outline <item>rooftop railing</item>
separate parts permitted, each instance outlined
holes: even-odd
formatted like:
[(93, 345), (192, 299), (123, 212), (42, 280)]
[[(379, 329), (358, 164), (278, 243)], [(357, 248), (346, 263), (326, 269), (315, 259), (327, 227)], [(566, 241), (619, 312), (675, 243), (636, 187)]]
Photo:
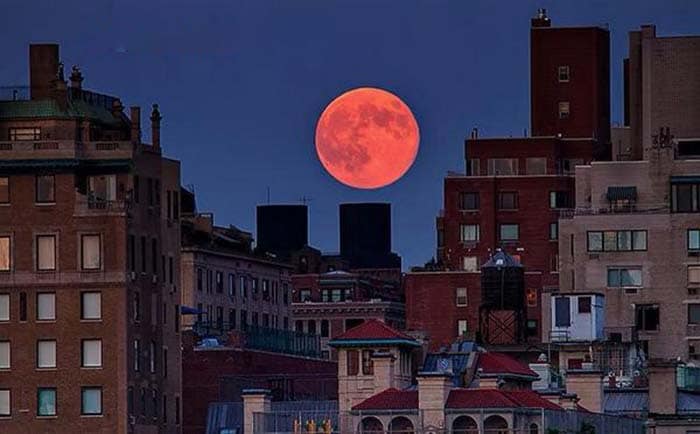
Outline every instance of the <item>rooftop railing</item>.
[(0, 101), (25, 101), (30, 99), (30, 90), (29, 86), (0, 86)]

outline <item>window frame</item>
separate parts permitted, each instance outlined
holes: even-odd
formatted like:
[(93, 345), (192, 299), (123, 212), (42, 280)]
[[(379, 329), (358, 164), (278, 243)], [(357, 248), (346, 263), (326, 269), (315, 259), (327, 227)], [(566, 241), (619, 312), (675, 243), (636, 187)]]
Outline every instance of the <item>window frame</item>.
[[(6, 393), (7, 395), (7, 409), (8, 409), (7, 413), (1, 412), (0, 413), (0, 418), (8, 418), (12, 416), (12, 393), (11, 388), (0, 388), (0, 396)], [(0, 406), (1, 409), (4, 406)]]
[(6, 317), (0, 317), (0, 323), (5, 323), (11, 321), (12, 317), (12, 298), (10, 293), (0, 293), (0, 300), (2, 300), (2, 303), (5, 304), (7, 315)]
[[(690, 252), (700, 251), (700, 228), (689, 228), (687, 231), (687, 250)], [(691, 243), (691, 233), (697, 233), (697, 239), (698, 243), (697, 246), (692, 246)]]
[[(519, 209), (519, 199), (517, 191), (499, 191), (497, 194), (497, 209), (500, 211), (514, 211)], [(503, 199), (507, 197), (512, 199), (512, 203), (508, 204), (505, 204), (506, 200)]]
[[(0, 194), (0, 205), (11, 204), (11, 185), (9, 176), (0, 176), (0, 192), (4, 191), (6, 191), (6, 198), (7, 199), (3, 200), (3, 196), (4, 195)], [(3, 184), (3, 180), (5, 180), (4, 182)]]
[[(472, 243), (478, 243), (480, 240), (480, 223), (469, 223), (467, 224), (460, 224), (460, 242), (465, 244)], [(468, 239), (464, 236), (467, 234), (466, 229), (475, 227), (475, 235), (473, 239)]]
[[(37, 417), (56, 417), (58, 413), (58, 404), (57, 387), (37, 387), (37, 404), (36, 411)], [(53, 395), (53, 413), (41, 413), (40, 398), (42, 392), (51, 392)]]
[[(103, 244), (102, 235), (99, 233), (80, 233), (80, 263), (81, 271), (98, 271), (102, 270), (103, 266)], [(98, 244), (97, 246), (98, 252), (97, 267), (86, 267), (86, 256), (85, 242), (86, 238), (95, 238), (96, 236)]]
[(12, 344), (11, 340), (7, 339), (2, 339), (1, 341), (0, 339), (0, 344), (4, 346), (5, 344), (7, 347), (7, 364), (8, 365), (4, 366), (0, 363), (0, 371), (8, 371), (12, 369)]
[[(56, 272), (58, 269), (58, 238), (57, 234), (53, 233), (47, 233), (45, 234), (35, 234), (34, 238), (35, 240), (35, 270), (38, 272)], [(40, 239), (44, 239), (42, 238), (53, 239), (53, 268), (41, 268), (40, 265), (41, 262), (40, 257)]]
[(361, 353), (362, 375), (374, 375), (374, 367), (372, 357), (374, 350), (368, 349), (364, 349)]
[[(661, 330), (660, 317), (660, 306), (654, 303), (650, 304), (644, 303), (646, 304), (641, 304), (635, 305), (635, 330), (643, 332), (653, 332)], [(656, 328), (646, 328), (647, 318), (646, 312), (650, 310), (656, 310)], [(641, 315), (641, 323), (639, 323), (640, 317)]]
[[(466, 287), (459, 287), (455, 288), (455, 306), (460, 307), (464, 307), (468, 306), (468, 291)], [(460, 293), (463, 292), (463, 294)]]
[[(103, 343), (101, 338), (86, 338), (81, 340), (81, 368), (86, 369), (98, 369), (102, 368), (104, 363), (103, 356)], [(99, 343), (99, 364), (86, 364), (86, 349), (85, 345), (89, 342), (95, 342)]]
[[(56, 292), (36, 292), (36, 318), (37, 322), (52, 322), (56, 321), (57, 314), (56, 313)], [(40, 301), (41, 296), (52, 296), (53, 303), (52, 307), (53, 313), (53, 317), (48, 317), (42, 318), (40, 315), (40, 304), (39, 299)]]
[[(36, 350), (35, 369), (38, 370), (53, 370), (57, 369), (57, 339), (38, 339), (35, 346)], [(41, 365), (41, 359), (40, 348), (42, 343), (53, 343), (53, 365)]]
[[(639, 266), (608, 266), (606, 273), (606, 288), (619, 288), (623, 289), (628, 288), (644, 288), (643, 267)], [(610, 271), (621, 273), (622, 269), (628, 271), (633, 270), (638, 271), (640, 275), (640, 285), (622, 285), (622, 276), (620, 273), (618, 276), (618, 285), (611, 285), (610, 278)]]
[(554, 222), (550, 222), (549, 227), (548, 240), (551, 241), (557, 241), (559, 238), (559, 232), (558, 221)]
[[(100, 291), (81, 291), (81, 304), (80, 321), (102, 321), (102, 296), (101, 298), (102, 292)], [(99, 303), (98, 307), (99, 311), (99, 316), (94, 318), (85, 316), (86, 305), (84, 296), (90, 294), (97, 294), (99, 299)]]
[(558, 65), (557, 70), (557, 79), (559, 83), (569, 83), (570, 81), (570, 66), (568, 65)]
[(0, 234), (0, 240), (7, 240), (7, 268), (0, 268), (0, 273), (4, 273), (11, 272), (13, 268), (13, 239), (12, 235), (8, 234)]
[[(44, 174), (40, 175), (35, 175), (35, 204), (56, 204), (56, 179), (55, 175), (51, 174), (47, 175)], [(46, 199), (40, 199), (40, 187), (39, 189), (41, 179), (46, 179), (51, 178), (51, 191), (50, 198)]]
[[(103, 386), (81, 386), (81, 416), (101, 416), (104, 410), (103, 407)], [(95, 391), (95, 390), (99, 391), (99, 412), (85, 412), (85, 391)]]
[[(643, 252), (648, 250), (648, 230), (644, 229), (622, 229), (618, 230), (597, 230), (587, 231), (587, 252), (591, 253), (612, 252)], [(620, 248), (620, 233), (629, 233), (630, 249), (626, 249)], [(615, 248), (613, 249), (606, 247), (606, 234), (611, 234), (615, 233)], [(591, 244), (591, 235), (600, 234), (600, 249), (592, 249)], [(635, 248), (635, 235), (644, 233), (644, 248)]]
[[(687, 313), (687, 324), (690, 325), (697, 326), (695, 325), (700, 325), (700, 303), (690, 303), (686, 306), (688, 306)], [(693, 322), (691, 322), (691, 308), (696, 308), (698, 312), (696, 313), (697, 319)]]
[[(480, 208), (480, 196), (479, 192), (466, 191), (468, 192), (459, 192), (459, 207), (460, 211), (478, 211)], [(467, 202), (471, 202), (465, 198), (471, 198), (472, 207), (467, 207)]]
[(8, 137), (9, 141), (41, 141), (41, 127), (12, 127), (8, 129)]
[(570, 119), (571, 117), (571, 106), (569, 101), (559, 101), (558, 104), (558, 118), (559, 120), (563, 120)]
[[(526, 157), (526, 175), (546, 175), (548, 171), (547, 170), (547, 157)], [(544, 163), (543, 167), (543, 171), (539, 172), (532, 171), (531, 168), (534, 168), (536, 162), (538, 166), (540, 163)]]
[[(498, 225), (498, 229), (499, 241), (506, 242), (518, 242), (519, 240), (519, 224), (517, 223), (501, 223)], [(515, 238), (504, 238), (503, 235), (503, 229), (506, 227), (514, 227), (516, 232), (516, 234)]]

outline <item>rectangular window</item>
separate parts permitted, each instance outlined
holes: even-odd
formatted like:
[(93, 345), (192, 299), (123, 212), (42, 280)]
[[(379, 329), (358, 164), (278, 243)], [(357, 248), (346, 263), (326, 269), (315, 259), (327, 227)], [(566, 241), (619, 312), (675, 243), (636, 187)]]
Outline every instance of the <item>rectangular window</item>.
[(329, 329), (329, 321), (327, 320), (321, 320), (320, 331), (321, 337), (329, 337), (330, 332)]
[(551, 209), (568, 208), (570, 207), (569, 193), (565, 191), (551, 191), (549, 198), (549, 205)]
[(236, 313), (235, 309), (229, 309), (228, 316), (228, 326), (230, 330), (234, 330), (236, 327)]
[(0, 294), (0, 321), (10, 321), (10, 294)]
[(204, 270), (201, 268), (197, 268), (197, 290), (201, 292), (203, 289)]
[(141, 267), (140, 271), (145, 274), (147, 270), (147, 244), (146, 237), (141, 235), (140, 239), (140, 243)]
[(162, 351), (162, 355), (163, 377), (167, 379), (168, 373), (168, 349), (163, 347)]
[(97, 270), (101, 268), (101, 239), (100, 235), (94, 234), (89, 235), (81, 235), (81, 266), (83, 270)]
[(140, 293), (138, 292), (134, 292), (133, 299), (132, 313), (134, 322), (139, 322), (140, 320), (141, 315)]
[(0, 177), (0, 204), (10, 203), (10, 196), (9, 177)]
[(289, 290), (287, 282), (282, 284), (283, 292), (283, 303), (285, 306), (289, 304)]
[(216, 326), (218, 330), (223, 330), (223, 307), (221, 306), (217, 306), (216, 309)]
[(647, 248), (647, 231), (643, 230), (622, 230), (618, 231), (587, 231), (588, 247), (588, 252), (597, 252), (604, 251), (608, 252), (627, 251), (645, 251)]
[(479, 210), (479, 192), (464, 192), (460, 194), (460, 210)]
[(636, 329), (643, 331), (655, 331), (659, 329), (660, 318), (658, 305), (636, 305)]
[[(688, 285), (696, 285), (700, 284), (700, 265), (689, 265), (688, 268), (688, 275), (687, 277), (688, 281)], [(2, 312), (2, 309), (0, 309), (0, 312)]]
[(168, 256), (168, 283), (173, 285), (174, 281), (174, 260), (172, 256)]
[(476, 256), (464, 256), (463, 258), (463, 262), (462, 266), (464, 271), (473, 272), (478, 272), (479, 270), (478, 257)]
[(642, 272), (641, 268), (609, 268), (607, 274), (607, 287), (642, 287)]
[(175, 305), (174, 308), (174, 329), (175, 333), (179, 333), (180, 331), (180, 305)]
[(235, 278), (234, 274), (230, 273), (228, 275), (228, 296), (231, 297), (235, 297)]
[(156, 346), (154, 341), (151, 341), (149, 347), (149, 372), (151, 373), (155, 373), (156, 371)]
[(527, 336), (537, 336), (538, 332), (537, 320), (527, 320), (526, 327), (526, 332)]
[(503, 176), (518, 175), (518, 159), (502, 158), (488, 159), (488, 176)]
[(674, 212), (685, 213), (696, 212), (700, 209), (698, 193), (700, 192), (700, 184), (687, 184), (672, 184), (671, 189), (671, 193), (672, 211)]
[(116, 175), (101, 175), (97, 176), (88, 176), (88, 196), (90, 201), (102, 202), (109, 201), (116, 201), (117, 197), (117, 182)]
[(468, 321), (463, 319), (457, 321), (457, 336), (459, 337), (463, 336), (467, 333), (468, 329)]
[(37, 320), (44, 321), (50, 321), (56, 319), (55, 305), (55, 293), (37, 293)]
[(102, 414), (102, 387), (83, 387), (81, 391), (81, 415), (98, 415)]
[(518, 196), (517, 192), (498, 192), (498, 209), (503, 210), (514, 210), (518, 208)]
[(690, 251), (700, 250), (700, 229), (689, 229), (687, 236), (687, 246)]
[(526, 175), (543, 175), (547, 173), (547, 158), (526, 158)]
[(359, 354), (357, 350), (347, 350), (347, 376), (354, 376), (358, 375), (359, 371)]
[(569, 82), (570, 80), (570, 71), (569, 66), (558, 66), (558, 80), (560, 83), (565, 82)]
[(37, 343), (37, 368), (56, 368), (56, 340), (38, 340)]
[(180, 423), (180, 398), (181, 397), (177, 396), (175, 398), (175, 424), (179, 425)]
[(9, 389), (0, 389), (0, 417), (7, 417), (11, 416), (11, 398)]
[(311, 290), (309, 289), (300, 289), (299, 294), (300, 292), (300, 302), (312, 301), (311, 300)]
[(373, 370), (373, 362), (372, 358), (373, 350), (362, 350), (362, 371), (363, 375), (373, 375), (374, 371)]
[(37, 395), (37, 416), (56, 416), (56, 388), (39, 388)]
[(456, 288), (456, 305), (459, 306), (467, 306), (468, 301), (467, 298), (467, 288)]
[(478, 224), (461, 224), (460, 227), (460, 238), (461, 242), (478, 242), (480, 237), (480, 232)]
[(591, 313), (591, 297), (578, 297), (578, 312), (581, 313)]
[(41, 140), (41, 128), (37, 127), (25, 127), (21, 128), (9, 128), (9, 141), (24, 141)]
[(241, 310), (240, 315), (240, 320), (241, 330), (244, 331), (248, 330), (248, 320), (247, 311), (245, 310)]
[(81, 320), (97, 320), (101, 319), (101, 292), (81, 292)]
[(570, 297), (555, 297), (555, 327), (569, 327), (571, 323), (570, 316)]
[(9, 341), (0, 341), (0, 369), (11, 369), (11, 345)]
[(158, 248), (157, 244), (158, 242), (156, 238), (151, 239), (151, 246), (152, 272), (154, 275), (158, 275)]
[(36, 194), (35, 198), (37, 203), (51, 203), (55, 202), (55, 179), (54, 175), (41, 175), (36, 177)]
[(56, 235), (41, 235), (36, 237), (36, 261), (37, 270), (42, 271), (51, 271), (56, 269)]
[(519, 238), (519, 224), (500, 224), (499, 229), (500, 241), (517, 241)]
[(136, 271), (136, 253), (135, 236), (132, 234), (130, 234), (127, 241), (129, 254), (129, 271)]
[(559, 120), (560, 119), (568, 119), (570, 116), (570, 104), (567, 100), (563, 102), (559, 102), (558, 107)]
[(22, 322), (27, 321), (27, 299), (25, 291), (20, 293), (19, 306), (19, 321)]
[(151, 178), (147, 178), (147, 198), (148, 204), (149, 206), (153, 206), (154, 202), (153, 185), (153, 179)]
[(480, 168), (480, 160), (478, 159), (468, 159), (467, 162), (467, 176), (479, 176), (481, 175)]
[(696, 325), (700, 324), (700, 304), (688, 304), (688, 324)]
[(133, 368), (136, 373), (140, 370), (140, 340), (136, 339), (133, 342)]
[(0, 236), (0, 271), (10, 271), (12, 263), (11, 258), (11, 241), (9, 236)]
[(216, 271), (215, 277), (216, 285), (216, 292), (219, 293), (223, 293), (223, 288), (224, 284), (223, 279), (223, 273), (220, 271)]
[(82, 348), (81, 352), (82, 356), (82, 367), (102, 367), (102, 341), (99, 339), (83, 339), (82, 342)]
[(557, 240), (558, 238), (558, 222), (551, 222), (549, 226), (549, 240)]

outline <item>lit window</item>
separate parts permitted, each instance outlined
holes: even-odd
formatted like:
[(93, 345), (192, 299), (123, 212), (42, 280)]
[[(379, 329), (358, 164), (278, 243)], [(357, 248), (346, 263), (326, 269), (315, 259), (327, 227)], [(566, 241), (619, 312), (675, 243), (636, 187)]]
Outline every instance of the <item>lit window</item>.
[(460, 238), (462, 242), (478, 242), (480, 237), (479, 224), (464, 224), (460, 226)]
[(570, 106), (569, 102), (559, 102), (558, 107), (559, 120), (560, 119), (568, 119), (570, 116)]
[(20, 141), (41, 140), (41, 128), (35, 127), (28, 128), (9, 128), (9, 141)]
[(700, 265), (689, 265), (688, 268), (688, 284), (696, 285), (700, 284)]
[(0, 294), (0, 321), (10, 321), (10, 294)]
[(0, 271), (10, 271), (11, 267), (11, 242), (9, 236), (0, 236)]
[(463, 257), (463, 269), (464, 271), (473, 272), (478, 272), (479, 270), (478, 261), (478, 257), (474, 256), (467, 256)]
[(11, 415), (11, 404), (10, 389), (0, 389), (0, 417), (7, 417)]
[(81, 265), (83, 270), (97, 270), (101, 268), (101, 239), (100, 235), (91, 235), (81, 235)]
[(0, 203), (9, 203), (10, 201), (9, 178), (7, 177), (0, 177)]
[(457, 335), (459, 336), (463, 336), (467, 333), (468, 329), (468, 324), (467, 320), (458, 320), (457, 329)]
[(81, 295), (81, 319), (86, 320), (96, 320), (101, 319), (101, 292), (82, 292)]
[(150, 343), (149, 350), (149, 369), (150, 373), (155, 373), (156, 367), (156, 349), (155, 342), (151, 341)]
[(55, 293), (37, 293), (37, 320), (56, 320), (55, 309)]
[(39, 388), (37, 395), (37, 416), (56, 416), (56, 388)]
[(9, 341), (0, 341), (0, 369), (11, 369), (11, 346)]
[(700, 250), (700, 229), (689, 229), (688, 232), (688, 250)]
[(456, 288), (456, 305), (459, 306), (467, 306), (468, 301), (467, 296), (467, 288)]
[(558, 238), (558, 222), (551, 222), (549, 228), (549, 240), (557, 240)]
[(102, 387), (83, 387), (81, 391), (81, 415), (97, 415), (102, 414)]
[(82, 341), (82, 367), (102, 367), (102, 341), (99, 339), (87, 339)]
[(569, 66), (559, 66), (558, 69), (558, 81), (561, 82), (569, 82), (570, 80), (570, 71)]
[(56, 368), (56, 340), (41, 340), (37, 342), (37, 368)]
[(55, 202), (55, 177), (51, 175), (36, 176), (36, 202), (41, 203), (51, 203)]
[(642, 272), (641, 268), (609, 268), (607, 274), (607, 287), (642, 287)]
[(37, 266), (37, 270), (42, 271), (50, 271), (56, 269), (56, 235), (42, 235), (36, 237)]
[(543, 175), (547, 173), (547, 159), (539, 157), (532, 157), (526, 159), (526, 175)]
[(517, 241), (519, 238), (519, 224), (500, 224), (500, 241)]

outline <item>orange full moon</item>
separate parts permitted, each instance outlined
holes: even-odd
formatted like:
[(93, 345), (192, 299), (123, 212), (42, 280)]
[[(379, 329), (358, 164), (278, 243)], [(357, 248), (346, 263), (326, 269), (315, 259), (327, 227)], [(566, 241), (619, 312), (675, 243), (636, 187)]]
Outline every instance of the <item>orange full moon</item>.
[(415, 160), (419, 145), (419, 130), (416, 120), (408, 106), (397, 96), (387, 91), (375, 88), (364, 87), (351, 90), (337, 97), (324, 110), (317, 123), (315, 138), (316, 150), (319, 158), (325, 169), (336, 179), (342, 183), (352, 187), (364, 189), (375, 189), (391, 184), (403, 176)]

